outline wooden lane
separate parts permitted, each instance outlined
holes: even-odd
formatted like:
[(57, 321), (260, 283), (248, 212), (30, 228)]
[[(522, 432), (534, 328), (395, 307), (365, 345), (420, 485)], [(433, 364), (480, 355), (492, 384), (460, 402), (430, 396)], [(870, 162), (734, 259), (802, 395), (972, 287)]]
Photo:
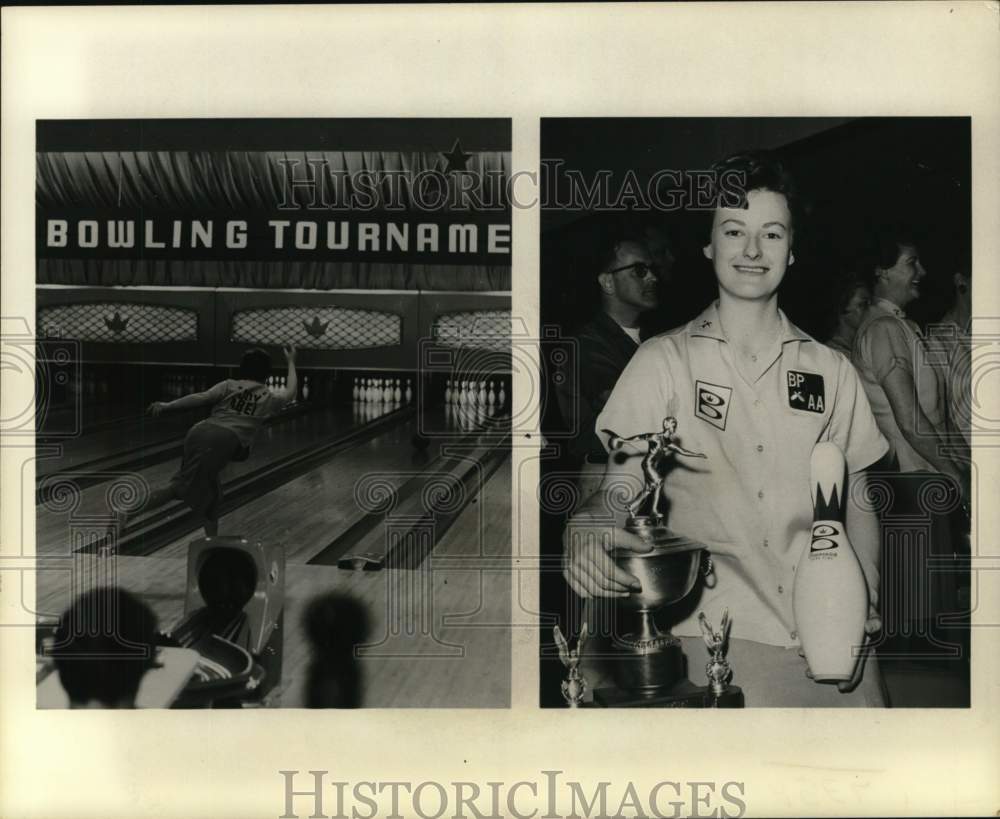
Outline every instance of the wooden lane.
[[(429, 439), (426, 451), (415, 450), (412, 441), (420, 423), (439, 424), (439, 413), (431, 412), (421, 421), (413, 417), (346, 451), (339, 453), (328, 462), (274, 489), (266, 495), (220, 518), (219, 530), (221, 534), (238, 534), (280, 543), (286, 548), (286, 560), (290, 563), (306, 563), (338, 536), (366, 515), (366, 511), (358, 501), (358, 495), (366, 493), (365, 484), (373, 483), (384, 489), (397, 488), (433, 463), (440, 453), (441, 448), (454, 443), (455, 438), (440, 436)], [(158, 552), (163, 557), (184, 555), (191, 537), (183, 537)]]
[[(361, 426), (364, 422), (355, 420), (353, 407), (332, 408), (289, 418), (262, 431), (251, 456), (247, 461), (230, 464), (223, 473), (224, 482), (249, 474), (267, 464)], [(38, 506), (36, 512), (36, 549), (38, 554), (66, 554), (71, 550), (67, 540), (71, 512), (63, 510), (56, 504), (45, 503)], [(78, 516), (110, 516), (107, 494), (109, 482), (81, 490), (78, 505), (72, 514)], [(133, 472), (153, 489), (160, 486), (170, 479), (180, 465), (177, 458)]]
[(506, 458), (509, 447), (506, 440), (494, 437), (480, 441), (478, 434), (471, 434), (452, 445), (442, 445), (440, 456), (396, 490), (391, 509), (369, 515), (365, 527), (338, 538), (309, 563), (367, 570), (391, 567), (412, 567), (419, 562), (462, 511), (472, 494), (478, 493), (481, 484)]
[(118, 453), (161, 444), (174, 440), (181, 440), (191, 425), (207, 415), (205, 411), (189, 411), (155, 418), (148, 416), (126, 418), (111, 428), (84, 433), (77, 437), (58, 441), (61, 451), (59, 456), (40, 460), (37, 472), (39, 478), (65, 471)]
[[(281, 707), (303, 707), (305, 672), (310, 650), (301, 636), (300, 622), (304, 605), (316, 595), (334, 591), (352, 596), (367, 609), (370, 628), (368, 644), (360, 648), (365, 707), (508, 707), (510, 698), (510, 551), (511, 547), (510, 508), (511, 471), (509, 461), (500, 467), (437, 545), (428, 559), (417, 570), (389, 569), (376, 572), (347, 571), (321, 566), (289, 566), (290, 595), (286, 597), (286, 670), (280, 692)], [(446, 559), (444, 568), (435, 564), (439, 554)]]
[[(317, 595), (333, 592), (349, 595), (367, 610), (371, 626), (368, 645), (362, 648), (363, 704), (367, 707), (507, 707), (510, 696), (510, 463), (501, 466), (464, 511), (420, 569), (355, 572), (291, 562), (286, 569), (285, 656), (282, 683), (270, 696), (270, 704), (282, 707), (301, 707), (304, 703), (304, 687), (310, 652), (300, 623), (306, 606)], [(71, 579), (69, 572), (40, 572), (38, 576), (38, 608), (41, 613), (58, 614), (70, 604), (72, 596), (95, 584), (115, 579), (121, 586), (140, 595), (154, 609), (164, 630), (177, 623), (182, 616), (186, 571), (186, 546), (176, 556), (99, 558), (84, 554), (75, 557), (76, 575)]]

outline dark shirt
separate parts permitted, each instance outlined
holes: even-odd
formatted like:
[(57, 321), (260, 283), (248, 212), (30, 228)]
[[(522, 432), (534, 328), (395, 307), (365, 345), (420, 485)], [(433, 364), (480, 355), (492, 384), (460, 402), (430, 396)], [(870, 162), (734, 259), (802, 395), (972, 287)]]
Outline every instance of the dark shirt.
[(556, 393), (564, 423), (572, 426), (575, 433), (566, 439), (569, 456), (579, 465), (588, 460), (592, 463), (607, 463), (607, 452), (595, 433), (595, 422), (619, 377), (639, 346), (608, 314), (601, 311), (575, 333), (577, 355), (569, 360), (563, 370), (561, 379), (557, 379)]

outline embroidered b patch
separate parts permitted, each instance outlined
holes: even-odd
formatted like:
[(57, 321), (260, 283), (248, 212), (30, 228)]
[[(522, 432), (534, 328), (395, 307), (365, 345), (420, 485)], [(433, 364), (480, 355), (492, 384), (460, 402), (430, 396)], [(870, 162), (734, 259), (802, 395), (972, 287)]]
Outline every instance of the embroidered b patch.
[(825, 412), (825, 389), (823, 377), (818, 374), (789, 370), (787, 374), (788, 400), (789, 407), (793, 409), (813, 412), (821, 414)]
[(700, 381), (696, 381), (695, 410), (695, 415), (721, 430), (725, 430), (731, 401), (732, 388)]

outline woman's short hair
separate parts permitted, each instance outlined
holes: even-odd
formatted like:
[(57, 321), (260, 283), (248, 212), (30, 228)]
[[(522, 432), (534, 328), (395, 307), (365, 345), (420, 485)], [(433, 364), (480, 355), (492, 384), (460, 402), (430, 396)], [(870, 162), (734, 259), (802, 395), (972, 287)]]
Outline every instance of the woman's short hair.
[(763, 150), (737, 152), (713, 164), (711, 168), (713, 175), (709, 190), (712, 207), (710, 214), (718, 207), (747, 208), (747, 197), (750, 192), (758, 190), (767, 190), (784, 196), (792, 219), (792, 229), (797, 224), (799, 215), (799, 198), (794, 179), (784, 163), (775, 152)]
[(272, 365), (270, 355), (261, 348), (253, 348), (245, 352), (242, 357), (239, 370), (241, 378), (264, 383), (270, 373)]
[(916, 229), (907, 224), (889, 224), (878, 227), (871, 236), (863, 257), (862, 267), (864, 283), (873, 289), (877, 280), (878, 271), (893, 267), (899, 258), (902, 246), (919, 246), (920, 237)]

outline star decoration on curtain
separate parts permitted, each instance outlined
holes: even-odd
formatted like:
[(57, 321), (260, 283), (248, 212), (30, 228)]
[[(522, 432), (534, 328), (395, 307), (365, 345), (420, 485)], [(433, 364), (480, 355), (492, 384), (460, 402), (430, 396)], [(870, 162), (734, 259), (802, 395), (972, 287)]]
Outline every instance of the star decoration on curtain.
[(445, 173), (449, 173), (455, 171), (466, 171), (468, 162), (472, 154), (463, 151), (461, 146), (460, 139), (456, 139), (449, 152), (438, 152), (446, 161)]

